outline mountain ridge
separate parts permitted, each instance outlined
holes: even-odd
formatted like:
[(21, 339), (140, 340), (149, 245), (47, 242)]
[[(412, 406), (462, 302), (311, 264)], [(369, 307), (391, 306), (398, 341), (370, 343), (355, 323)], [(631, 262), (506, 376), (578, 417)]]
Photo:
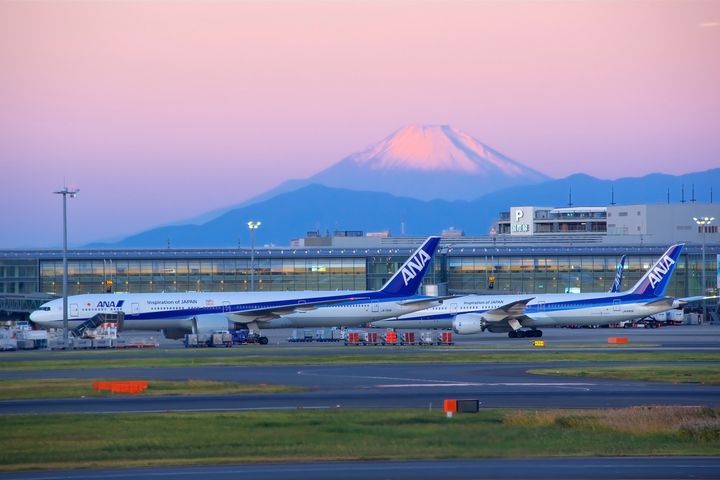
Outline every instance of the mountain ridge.
[(630, 177), (613, 180), (602, 180), (582, 173), (533, 185), (511, 187), (470, 200), (419, 200), (387, 193), (349, 190), (313, 184), (235, 209), (201, 225), (177, 225), (160, 227), (129, 236), (122, 241), (109, 244), (91, 243), (88, 248), (120, 247), (125, 248), (165, 248), (169, 239), (171, 247), (237, 247), (238, 243), (250, 244), (246, 224), (249, 219), (262, 220), (263, 226), (255, 232), (256, 243), (286, 245), (294, 238), (302, 237), (309, 231), (357, 230), (372, 231), (390, 230), (395, 236), (399, 233), (401, 223), (405, 225), (405, 233), (409, 235), (435, 234), (448, 227), (454, 226), (470, 235), (486, 235), (501, 211), (508, 211), (511, 206), (529, 205), (562, 207), (568, 204), (571, 189), (573, 204), (590, 206), (607, 205), (613, 201), (619, 204), (666, 203), (669, 188), (671, 202), (680, 202), (683, 184), (685, 189), (685, 201), (690, 201), (694, 184), (697, 202), (709, 202), (711, 186), (720, 184), (720, 168), (677, 176), (653, 173), (642, 177)]

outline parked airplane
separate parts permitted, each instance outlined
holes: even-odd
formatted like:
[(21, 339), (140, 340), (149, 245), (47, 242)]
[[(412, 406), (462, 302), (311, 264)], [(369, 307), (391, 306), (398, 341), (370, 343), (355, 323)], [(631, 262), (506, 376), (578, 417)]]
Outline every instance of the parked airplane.
[(562, 294), (514, 295), (471, 295), (459, 297), (434, 307), (395, 318), (372, 322), (372, 326), (392, 328), (452, 328), (457, 334), (472, 334), (484, 331), (497, 332), (507, 332), (510, 338), (541, 337), (543, 332), (537, 327), (576, 325), (603, 325), (648, 316), (677, 307), (685, 300), (663, 296), (684, 244), (678, 244), (670, 247), (631, 289), (623, 292)]
[(626, 260), (626, 255), (622, 255), (622, 256), (616, 268), (616, 274), (611, 288), (608, 293), (617, 293), (621, 291), (621, 286), (624, 273), (624, 268)]
[[(142, 293), (75, 295), (68, 297), (68, 324), (70, 328), (76, 328), (101, 314), (117, 315), (123, 329), (138, 330), (164, 330), (168, 338), (180, 338), (186, 333), (208, 333), (247, 326), (258, 332), (258, 325), (271, 327), (298, 326), (349, 326), (417, 311), (442, 302), (438, 297), (417, 296), (417, 291), (440, 241), (440, 237), (434, 236), (428, 238), (387, 282), (379, 291), (253, 292)], [(30, 315), (31, 321), (45, 327), (63, 327), (63, 299), (56, 299), (44, 304)], [(313, 314), (309, 312), (326, 309), (330, 314)], [(264, 336), (260, 343), (266, 343), (268, 339)], [(353, 312), (344, 316), (341, 312)], [(278, 318), (278, 324), (271, 323)]]

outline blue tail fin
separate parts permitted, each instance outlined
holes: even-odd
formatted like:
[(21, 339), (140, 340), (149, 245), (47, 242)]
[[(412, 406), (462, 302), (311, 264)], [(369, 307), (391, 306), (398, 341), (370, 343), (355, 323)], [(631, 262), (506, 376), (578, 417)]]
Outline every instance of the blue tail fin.
[(618, 264), (616, 269), (616, 273), (614, 281), (610, 290), (610, 293), (617, 293), (621, 291), (621, 286), (624, 273), (624, 268), (626, 260), (626, 255), (622, 255), (622, 256)]
[(427, 239), (386, 283), (380, 291), (390, 296), (411, 296), (416, 293), (427, 270), (440, 241), (440, 237), (432, 236)]
[(675, 269), (680, 254), (685, 244), (676, 244), (671, 246), (634, 286), (631, 290), (632, 293), (648, 297), (662, 297), (664, 294), (670, 279)]

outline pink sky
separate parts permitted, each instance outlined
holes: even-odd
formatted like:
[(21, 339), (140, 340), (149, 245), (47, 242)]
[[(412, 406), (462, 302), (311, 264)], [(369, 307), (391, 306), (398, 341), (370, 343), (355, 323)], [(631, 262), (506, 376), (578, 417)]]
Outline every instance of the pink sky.
[(655, 172), (686, 173), (720, 166), (720, 2), (665, 1), (509, 2), (413, 2), (388, 0), (381, 2), (288, 1), (284, 2), (129, 1), (125, 2), (0, 2), (0, 155), (2, 171), (0, 248), (58, 245), (61, 231), (60, 199), (50, 193), (66, 183), (81, 187), (81, 195), (71, 203), (71, 245), (131, 233), (239, 202), (289, 179), (309, 176), (411, 123), (448, 124), (463, 130), (515, 160), (556, 178), (580, 171), (606, 179)]

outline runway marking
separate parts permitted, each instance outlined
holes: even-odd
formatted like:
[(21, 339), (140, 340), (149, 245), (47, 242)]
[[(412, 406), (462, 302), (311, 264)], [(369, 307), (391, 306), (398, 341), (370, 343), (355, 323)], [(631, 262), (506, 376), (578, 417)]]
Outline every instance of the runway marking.
[(442, 387), (455, 386), (459, 387), (474, 386), (543, 386), (567, 388), (576, 388), (584, 390), (590, 390), (586, 387), (597, 385), (592, 383), (539, 383), (517, 382), (485, 383), (465, 382), (455, 382), (451, 383), (428, 383), (406, 384), (380, 384), (373, 386), (377, 388), (404, 388), (427, 387)]
[[(185, 467), (173, 465), (166, 466), (154, 465), (143, 467), (121, 467), (116, 471), (90, 469), (86, 470), (69, 470), (60, 473), (26, 472), (19, 472), (18, 478), (27, 478), (33, 480), (64, 480), (70, 476), (74, 478), (103, 479), (126, 478), (135, 476), (163, 478), (180, 476), (191, 477), (222, 475), (230, 474), (244, 478), (265, 474), (327, 472), (328, 467), (326, 463), (297, 465), (266, 464), (239, 464), (203, 466), (189, 465)], [(576, 468), (579, 461), (584, 461), (589, 468), (616, 469), (646, 469), (657, 465), (656, 460), (644, 458), (633, 462), (628, 461), (618, 462), (608, 461), (596, 462), (596, 458), (578, 458), (552, 462), (543, 468), (568, 469)], [(339, 462), (340, 466), (346, 465), (349, 469), (370, 473), (391, 471), (396, 472), (412, 471), (415, 467), (413, 462), (384, 461), (361, 463), (349, 461)], [(707, 469), (716, 469), (715, 457), (698, 457), (699, 460), (709, 461), (706, 465), (699, 463), (690, 463), (681, 459), (661, 464), (665, 468), (691, 469), (688, 478), (692, 478), (692, 472)], [(448, 462), (441, 460), (421, 460), (423, 470), (435, 470), (447, 472)], [(479, 467), (500, 463), (510, 466), (519, 463), (527, 463), (528, 459), (520, 458), (499, 461), (491, 460), (477, 464)], [(561, 478), (567, 478), (566, 474)]]
[(577, 382), (570, 383), (564, 382), (505, 382), (497, 383), (475, 382), (459, 382), (455, 380), (445, 380), (413, 378), (378, 376), (352, 376), (337, 374), (329, 374), (304, 370), (299, 370), (297, 375), (312, 376), (354, 378), (361, 379), (384, 380), (388, 380), (410, 382), (419, 382), (417, 383), (385, 384), (377, 384), (367, 388), (404, 388), (427, 387), (433, 388), (442, 387), (496, 386), (527, 386), (529, 387), (542, 386), (575, 389), (590, 391), (588, 387), (595, 386), (598, 384)]
[(329, 374), (299, 370), (298, 375), (308, 376), (331, 377), (353, 378), (362, 379), (385, 380), (411, 381), (418, 382), (453, 383), (457, 381), (414, 378), (399, 377), (377, 376), (358, 375), (336, 374)]
[[(195, 408), (177, 409), (173, 408), (136, 410), (115, 410), (93, 411), (83, 412), (83, 415), (92, 415), (96, 414), (100, 415), (111, 414), (170, 413), (226, 412), (251, 411), (271, 411), (294, 410), (320, 410), (337, 408), (341, 405), (308, 406), (303, 406), (294, 405), (290, 406), (262, 407), (215, 408)], [(19, 413), (12, 413), (12, 415), (27, 415), (27, 412), (21, 412)], [(65, 412), (61, 411), (60, 413), (74, 413), (70, 411)]]

